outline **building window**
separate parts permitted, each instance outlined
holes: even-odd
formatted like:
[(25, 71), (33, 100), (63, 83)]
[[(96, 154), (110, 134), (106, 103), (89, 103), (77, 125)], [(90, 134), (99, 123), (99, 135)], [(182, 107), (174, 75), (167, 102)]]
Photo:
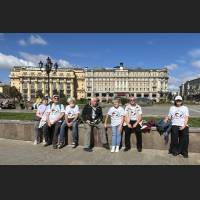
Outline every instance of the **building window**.
[(152, 94), (152, 98), (153, 96), (155, 99), (156, 95), (157, 94)]
[(138, 92), (137, 97), (141, 97), (141, 94), (139, 93)]

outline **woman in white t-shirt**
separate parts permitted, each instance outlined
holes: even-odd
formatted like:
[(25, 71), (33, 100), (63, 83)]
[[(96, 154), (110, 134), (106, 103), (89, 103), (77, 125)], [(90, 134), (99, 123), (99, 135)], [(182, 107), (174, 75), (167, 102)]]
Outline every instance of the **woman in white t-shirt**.
[(167, 117), (166, 115), (165, 121), (171, 120), (172, 122), (171, 138), (171, 142), (169, 152), (170, 153), (175, 156), (176, 156), (179, 154), (183, 155), (183, 157), (187, 158), (188, 156), (189, 135), (188, 118), (189, 120), (189, 112), (187, 107), (183, 105), (183, 101), (181, 96), (176, 96), (175, 101), (175, 105), (170, 107), (169, 113)]
[(109, 115), (111, 118), (112, 136), (112, 145), (111, 152), (119, 152), (119, 148), (121, 141), (121, 137), (122, 127), (124, 120), (124, 110), (120, 105), (120, 100), (118, 99), (114, 99), (113, 102), (113, 107), (110, 108), (106, 116), (105, 122), (104, 126), (107, 127), (107, 122)]
[(69, 105), (66, 106), (65, 111), (65, 119), (62, 124), (61, 127), (60, 134), (60, 138), (58, 148), (63, 148), (65, 145), (66, 137), (68, 128), (72, 130), (72, 137), (73, 141), (72, 144), (72, 148), (76, 148), (78, 145), (78, 121), (79, 113), (80, 113), (78, 105), (77, 106), (74, 98), (68, 98), (67, 102), (68, 102)]

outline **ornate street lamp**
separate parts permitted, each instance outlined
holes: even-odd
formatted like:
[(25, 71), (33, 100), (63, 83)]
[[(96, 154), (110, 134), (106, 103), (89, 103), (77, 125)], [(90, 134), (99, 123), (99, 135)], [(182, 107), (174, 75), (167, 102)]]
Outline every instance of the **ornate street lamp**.
[(48, 79), (48, 97), (50, 97), (50, 83), (49, 85), (50, 79), (50, 73), (53, 69), (53, 65), (54, 67), (54, 72), (57, 72), (58, 66), (57, 62), (56, 64), (55, 62), (54, 66), (49, 56), (46, 60), (48, 61), (46, 62), (44, 70), (41, 69), (43, 69), (43, 65), (44, 65), (42, 61), (41, 61), (37, 64), (39, 64), (40, 71), (45, 71), (47, 75)]

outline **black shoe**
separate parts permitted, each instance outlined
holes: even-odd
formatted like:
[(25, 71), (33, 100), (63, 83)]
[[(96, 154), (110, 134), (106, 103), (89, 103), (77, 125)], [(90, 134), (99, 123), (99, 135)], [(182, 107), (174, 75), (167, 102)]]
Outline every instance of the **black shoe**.
[(59, 147), (57, 145), (53, 145), (53, 149), (57, 149)]
[(45, 147), (50, 146), (48, 145), (52, 145), (49, 143), (45, 143), (44, 146)]
[(179, 154), (175, 152), (171, 154), (174, 156), (177, 156)]
[(138, 153), (139, 152), (142, 152), (142, 148), (137, 148)]
[(75, 148), (79, 145), (77, 144), (75, 144), (71, 147), (74, 148)]
[(184, 158), (188, 158), (189, 157), (187, 153), (180, 153)]
[(91, 152), (94, 151), (90, 148), (84, 148), (83, 150), (87, 152)]
[(125, 152), (130, 150), (130, 148), (125, 147), (125, 149), (123, 151)]
[(110, 150), (110, 147), (108, 143), (107, 144), (103, 144), (103, 147), (108, 150)]

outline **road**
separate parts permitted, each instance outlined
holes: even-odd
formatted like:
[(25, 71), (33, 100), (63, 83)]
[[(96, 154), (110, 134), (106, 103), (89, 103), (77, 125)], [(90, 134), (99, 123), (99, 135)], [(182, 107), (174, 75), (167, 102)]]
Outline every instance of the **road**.
[(189, 153), (189, 158), (184, 158), (181, 156), (174, 157), (174, 156), (168, 154), (166, 150), (161, 150), (145, 149), (140, 153), (135, 150), (137, 149), (132, 149), (128, 152), (123, 152), (122, 150), (118, 153), (112, 153), (109, 151), (99, 147), (94, 148), (94, 152), (89, 153), (83, 151), (82, 147), (77, 147), (76, 149), (72, 149), (71, 146), (67, 146), (60, 150), (58, 149), (53, 149), (52, 146), (44, 147), (40, 144), (36, 146), (31, 142), (27, 141), (12, 140), (6, 139), (0, 139), (0, 165), (200, 165), (200, 153)]

